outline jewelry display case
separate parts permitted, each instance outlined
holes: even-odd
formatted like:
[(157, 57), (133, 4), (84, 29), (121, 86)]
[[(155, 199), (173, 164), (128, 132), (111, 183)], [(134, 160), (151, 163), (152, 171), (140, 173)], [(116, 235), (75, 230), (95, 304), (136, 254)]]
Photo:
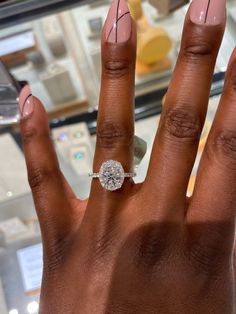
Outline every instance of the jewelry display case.
[[(96, 122), (101, 70), (101, 57), (100, 38), (110, 1), (48, 0), (41, 1), (31, 0), (9, 0), (0, 3), (0, 57), (7, 67), (9, 72), (20, 85), (28, 81), (34, 94), (42, 100), (48, 113), (54, 143), (62, 170), (77, 195), (82, 198), (87, 198), (91, 181), (87, 174), (91, 172), (96, 136)], [(42, 252), (40, 232), (28, 183), (18, 125), (17, 121), (3, 125), (0, 118), (0, 145), (1, 149), (0, 160), (0, 314), (24, 314), (37, 313), (42, 265)], [(159, 0), (151, 1), (129, 1), (133, 17), (142, 30), (138, 35), (138, 54), (135, 87), (135, 108), (136, 134), (147, 142), (147, 153), (139, 168), (138, 175), (135, 179), (139, 183), (145, 178), (152, 145), (163, 103), (180, 47), (180, 43), (184, 19), (188, 5), (182, 6), (175, 11), (174, 1), (169, 1), (161, 13), (154, 4)], [(218, 58), (212, 85), (209, 113), (200, 145), (199, 154), (189, 186), (190, 195), (194, 184), (196, 169), (222, 91), (224, 77), (229, 57), (236, 43), (236, 6), (235, 1), (228, 1), (228, 22), (223, 42)], [(147, 52), (146, 48), (151, 39), (154, 43), (154, 54)], [(178, 1), (183, 3), (188, 1)]]

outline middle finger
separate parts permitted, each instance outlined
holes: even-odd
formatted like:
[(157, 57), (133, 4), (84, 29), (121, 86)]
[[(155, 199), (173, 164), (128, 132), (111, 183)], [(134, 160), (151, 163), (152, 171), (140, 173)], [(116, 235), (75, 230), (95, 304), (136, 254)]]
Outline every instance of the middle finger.
[(219, 48), (221, 43), (225, 25), (225, 0), (207, 1), (209, 0), (193, 0), (186, 17), (180, 53), (166, 99), (157, 136), (156, 137), (145, 185), (150, 195), (158, 196), (163, 211), (156, 214), (160, 215), (169, 216), (173, 219), (183, 217), (184, 213), (183, 209), (186, 201), (186, 192), (189, 179), (196, 156), (200, 136), (205, 119), (209, 97), (212, 77)]

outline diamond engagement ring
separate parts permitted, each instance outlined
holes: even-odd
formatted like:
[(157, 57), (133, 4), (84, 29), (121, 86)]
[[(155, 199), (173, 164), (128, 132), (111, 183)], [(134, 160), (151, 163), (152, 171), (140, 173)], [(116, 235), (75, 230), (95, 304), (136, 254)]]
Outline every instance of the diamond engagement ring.
[(100, 182), (103, 188), (110, 191), (114, 191), (119, 189), (122, 187), (125, 178), (132, 178), (136, 176), (136, 173), (125, 173), (123, 168), (120, 162), (112, 160), (107, 160), (109, 161), (104, 162), (101, 167), (99, 171), (99, 173), (93, 173), (89, 174), (89, 176), (95, 179), (99, 179)]

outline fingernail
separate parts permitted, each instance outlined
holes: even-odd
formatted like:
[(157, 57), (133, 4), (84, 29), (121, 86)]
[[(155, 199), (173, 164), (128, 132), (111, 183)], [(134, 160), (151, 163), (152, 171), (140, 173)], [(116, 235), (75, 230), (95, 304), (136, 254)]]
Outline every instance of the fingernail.
[(32, 93), (30, 89), (29, 85), (26, 85), (22, 90), (19, 97), (19, 105), (21, 117), (24, 118), (28, 116), (33, 113), (34, 109), (34, 102)]
[(190, 9), (190, 18), (194, 23), (202, 25), (218, 25), (224, 22), (225, 18), (226, 0), (193, 0)]
[(131, 35), (132, 23), (130, 12), (125, 0), (113, 0), (112, 4), (108, 13), (108, 14), (105, 25), (105, 33), (106, 39), (108, 42), (115, 43), (120, 43), (125, 42), (129, 40)]

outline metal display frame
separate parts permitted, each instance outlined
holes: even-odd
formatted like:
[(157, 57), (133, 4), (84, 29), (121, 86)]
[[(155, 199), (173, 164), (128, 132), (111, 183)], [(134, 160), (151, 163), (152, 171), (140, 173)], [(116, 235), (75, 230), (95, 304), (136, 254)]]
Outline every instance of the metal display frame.
[(57, 13), (62, 11), (66, 9), (70, 9), (81, 5), (95, 3), (91, 0), (32, 0), (9, 0), (1, 3), (0, 6), (0, 27), (5, 28), (16, 24), (30, 21), (53, 13)]

